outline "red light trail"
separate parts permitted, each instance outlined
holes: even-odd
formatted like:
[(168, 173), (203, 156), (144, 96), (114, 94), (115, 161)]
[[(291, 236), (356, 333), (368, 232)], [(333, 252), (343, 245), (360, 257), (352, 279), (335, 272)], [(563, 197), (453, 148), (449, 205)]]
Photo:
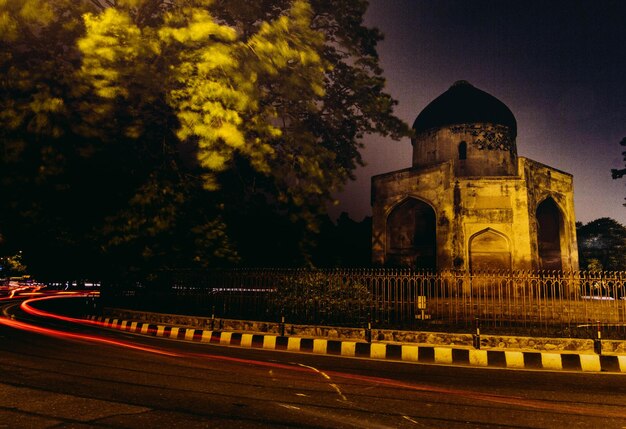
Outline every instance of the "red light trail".
[[(157, 354), (175, 357), (181, 357), (182, 355), (174, 352), (166, 351), (152, 347), (135, 345), (131, 343), (104, 338), (99, 336), (73, 333), (42, 327), (28, 323), (17, 321), (4, 316), (0, 318), (0, 324), (14, 328), (58, 338), (94, 342)], [(75, 323), (92, 324), (101, 324), (98, 322), (68, 317), (36, 309), (29, 304), (36, 301), (41, 301), (51, 299), (85, 297), (89, 295), (73, 292), (61, 295), (53, 295), (25, 300), (20, 306), (24, 311), (32, 315)]]
[(97, 336), (82, 334), (71, 333), (53, 329), (45, 328), (30, 324), (13, 320), (5, 317), (0, 317), (0, 324), (11, 327), (44, 335), (60, 338), (95, 342), (137, 350), (163, 355), (175, 357), (180, 357), (184, 356), (174, 352), (170, 352), (146, 346), (140, 346), (133, 344), (120, 341), (112, 340)]
[[(518, 396), (509, 396), (424, 385), (371, 376), (359, 375), (334, 371), (324, 371), (327, 376), (340, 379), (357, 381), (394, 388), (405, 389), (423, 393), (449, 395), (462, 398), (513, 406), (581, 415), (626, 418), (626, 411), (597, 409), (588, 407), (572, 406), (525, 398)], [(72, 333), (41, 327), (27, 323), (17, 321), (7, 317), (0, 317), (0, 324), (14, 328), (64, 339), (93, 342), (178, 358), (196, 358), (269, 368), (302, 373), (315, 373), (310, 367), (240, 358), (200, 353), (181, 353), (109, 339), (100, 336)], [(28, 299), (21, 304), (21, 309), (29, 314), (74, 323), (97, 325), (105, 325), (101, 322), (74, 318), (48, 312), (33, 307), (31, 303), (44, 300), (52, 299), (85, 297), (89, 295), (78, 293), (70, 295), (55, 295)]]
[(53, 313), (52, 313), (37, 309), (30, 305), (32, 302), (41, 301), (52, 299), (58, 299), (82, 297), (88, 297), (93, 296), (93, 293), (87, 294), (76, 292), (66, 292), (61, 295), (52, 295), (43, 297), (33, 298), (23, 301), (20, 306), (23, 311), (29, 314), (41, 317), (54, 319), (74, 323), (91, 325), (104, 326), (105, 324), (101, 322), (84, 319), (74, 318)]

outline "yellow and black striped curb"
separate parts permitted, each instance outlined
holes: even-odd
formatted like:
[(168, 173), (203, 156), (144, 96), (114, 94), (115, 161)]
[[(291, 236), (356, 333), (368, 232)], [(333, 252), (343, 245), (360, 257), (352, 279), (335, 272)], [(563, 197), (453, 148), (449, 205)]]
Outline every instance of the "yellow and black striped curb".
[(105, 327), (140, 334), (195, 342), (273, 350), (279, 350), (341, 356), (424, 363), (466, 365), (470, 366), (527, 369), (566, 370), (592, 372), (619, 372), (626, 373), (626, 356), (528, 351), (482, 350), (436, 346), (358, 342), (352, 341), (281, 336), (273, 334), (258, 334), (235, 332), (216, 331), (201, 329), (177, 327), (140, 322), (134, 322), (99, 316), (89, 316), (90, 320), (99, 322)]

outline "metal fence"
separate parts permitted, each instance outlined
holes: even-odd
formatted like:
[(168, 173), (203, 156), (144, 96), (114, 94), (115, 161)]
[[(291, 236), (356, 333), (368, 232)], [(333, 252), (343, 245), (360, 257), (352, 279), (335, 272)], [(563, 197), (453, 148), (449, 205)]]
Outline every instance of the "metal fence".
[(539, 333), (557, 332), (585, 336), (584, 328), (599, 323), (606, 328), (626, 331), (626, 272), (554, 272), (550, 271), (482, 272), (447, 271), (439, 272), (422, 272), (398, 269), (344, 269), (322, 270), (287, 269), (242, 269), (199, 272), (164, 272), (152, 283), (141, 282), (130, 285), (103, 285), (104, 305), (163, 312), (266, 321), (278, 321), (283, 317), (289, 323), (363, 327), (368, 322), (379, 328), (399, 329), (436, 328), (446, 329), (451, 326), (470, 329), (478, 319), (483, 327), (532, 330)]

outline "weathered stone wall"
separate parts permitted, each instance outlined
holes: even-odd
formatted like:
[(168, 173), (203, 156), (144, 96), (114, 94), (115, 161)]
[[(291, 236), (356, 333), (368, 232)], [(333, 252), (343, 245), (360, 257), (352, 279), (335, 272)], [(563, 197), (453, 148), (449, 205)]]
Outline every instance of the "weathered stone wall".
[[(517, 175), (517, 152), (515, 140), (507, 126), (488, 123), (475, 123), (473, 124), (458, 124), (432, 129), (421, 133), (412, 141), (413, 149), (413, 168), (422, 168), (446, 162), (451, 162), (456, 176), (494, 176)], [(466, 159), (459, 159), (459, 144), (466, 141)]]
[(372, 177), (372, 209), (373, 213), (372, 256), (374, 264), (382, 265), (386, 263), (387, 225), (387, 219), (392, 210), (397, 206), (410, 198), (415, 198), (431, 206), (435, 213), (436, 223), (437, 257), (437, 269), (443, 269), (450, 268), (453, 263), (453, 256), (450, 250), (453, 246), (453, 238), (451, 234), (452, 222), (454, 218), (453, 198), (453, 190), (451, 180), (451, 166), (448, 162), (421, 170), (409, 169)]
[[(576, 237), (574, 202), (573, 176), (535, 161), (520, 156), (519, 161), (519, 170), (523, 180), (527, 183), (528, 193), (528, 199), (527, 208), (530, 221), (531, 250), (534, 261), (538, 261), (537, 225), (536, 214), (538, 206), (548, 198), (552, 198), (558, 207), (563, 219), (563, 230), (561, 236), (561, 257), (564, 271), (575, 271), (579, 269), (578, 249)], [(540, 269), (539, 262), (532, 269)]]
[[(472, 258), (471, 240), (482, 232), (491, 231), (504, 237), (508, 244), (510, 256), (510, 268), (517, 270), (537, 270), (542, 268), (538, 248), (538, 233), (537, 206), (550, 197), (558, 207), (562, 220), (560, 243), (562, 266), (563, 271), (578, 270), (578, 261), (573, 200), (572, 176), (525, 158), (519, 158), (519, 176), (454, 177), (453, 162), (449, 161), (419, 169), (413, 168), (372, 177), (372, 208), (373, 216), (372, 247), (373, 263), (381, 265), (387, 263), (388, 241), (387, 219), (393, 210), (409, 198), (414, 198), (431, 205), (436, 215), (437, 270), (452, 269), (470, 270)], [(504, 265), (492, 269), (506, 269)]]
[[(531, 269), (531, 252), (529, 224), (527, 205), (527, 196), (526, 183), (518, 177), (484, 177), (482, 178), (467, 178), (458, 180), (461, 196), (461, 230), (458, 235), (462, 241), (463, 255), (465, 263), (462, 268), (467, 270), (477, 268), (471, 266), (472, 254), (471, 244), (472, 238), (483, 232), (490, 230), (502, 235), (508, 241), (511, 260), (510, 268), (517, 269)], [(501, 269), (505, 267), (494, 267), (491, 269)]]
[(432, 207), (436, 214), (437, 270), (456, 269), (469, 270), (471, 258), (469, 244), (472, 237), (480, 232), (491, 229), (504, 236), (509, 244), (511, 259), (510, 266), (515, 269), (532, 269), (532, 258), (526, 182), (517, 176), (459, 178), (455, 179), (450, 161), (424, 169), (408, 169), (372, 177), (373, 205), (373, 235), (372, 250), (374, 263), (382, 265), (387, 261), (387, 219), (392, 210), (408, 198), (415, 198), (425, 202)]

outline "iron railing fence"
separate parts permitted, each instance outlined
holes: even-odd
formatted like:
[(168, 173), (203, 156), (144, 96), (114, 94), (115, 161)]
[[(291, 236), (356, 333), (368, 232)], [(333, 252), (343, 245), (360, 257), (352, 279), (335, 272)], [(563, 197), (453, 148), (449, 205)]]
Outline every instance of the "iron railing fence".
[(265, 321), (280, 321), (283, 316), (288, 323), (363, 327), (368, 321), (378, 328), (403, 329), (454, 327), (472, 329), (478, 319), (483, 327), (529, 330), (539, 333), (554, 331), (574, 335), (599, 322), (604, 328), (626, 332), (626, 272), (566, 272), (544, 271), (484, 272), (448, 271), (432, 272), (397, 269), (342, 269), (320, 270), (294, 269), (237, 269), (200, 272), (162, 272), (156, 281), (146, 283), (103, 285), (104, 305), (153, 311)]

